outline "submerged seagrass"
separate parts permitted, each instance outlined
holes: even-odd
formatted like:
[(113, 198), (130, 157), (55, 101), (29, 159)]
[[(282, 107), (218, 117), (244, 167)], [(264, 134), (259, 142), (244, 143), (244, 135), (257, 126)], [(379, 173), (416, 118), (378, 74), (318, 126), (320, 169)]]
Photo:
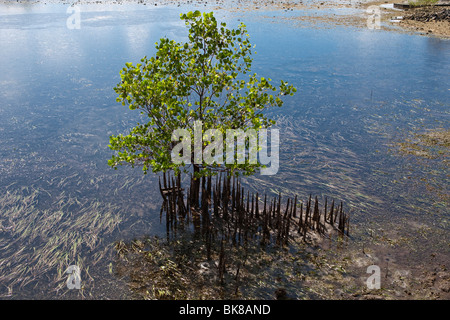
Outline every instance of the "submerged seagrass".
[[(94, 266), (103, 258), (108, 249), (102, 242), (105, 236), (113, 232), (121, 221), (117, 208), (97, 201), (87, 202), (74, 197), (67, 196), (62, 193), (52, 202), (51, 209), (44, 210), (38, 208), (37, 203), (42, 192), (39, 188), (29, 193), (26, 189), (12, 192), (7, 191), (0, 196), (0, 250), (2, 254), (0, 261), (0, 296), (11, 296), (16, 289), (22, 289), (28, 286), (40, 286), (43, 290), (56, 291), (65, 289), (65, 281), (68, 275), (64, 273), (69, 265), (77, 265), (83, 273), (84, 279), (91, 279), (89, 272), (89, 266)], [(83, 289), (77, 292), (83, 293)]]

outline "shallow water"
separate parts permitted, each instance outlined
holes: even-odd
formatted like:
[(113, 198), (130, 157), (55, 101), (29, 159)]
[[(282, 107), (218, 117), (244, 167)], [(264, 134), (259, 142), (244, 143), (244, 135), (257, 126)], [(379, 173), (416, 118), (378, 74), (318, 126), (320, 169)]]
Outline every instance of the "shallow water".
[[(326, 28), (302, 26), (284, 21), (280, 23), (276, 17), (293, 14), (281, 12), (245, 12), (234, 18), (231, 12), (220, 11), (215, 15), (233, 27), (241, 21), (246, 23), (257, 53), (254, 57), (253, 71), (277, 81), (283, 78), (298, 88), (296, 96), (287, 99), (282, 109), (270, 111), (277, 118), (281, 129), (281, 160), (278, 174), (271, 177), (257, 176), (247, 181), (250, 187), (267, 192), (278, 192), (305, 197), (310, 193), (342, 199), (352, 211), (354, 224), (361, 227), (355, 233), (355, 239), (363, 238), (368, 225), (403, 222), (410, 217), (432, 229), (436, 235), (441, 235), (438, 248), (448, 251), (448, 204), (436, 198), (417, 177), (426, 176), (432, 168), (440, 170), (432, 176), (433, 184), (448, 192), (448, 170), (435, 164), (419, 165), (392, 152), (390, 144), (416, 130), (449, 127), (450, 75), (450, 41), (436, 38), (351, 27)], [(136, 123), (139, 116), (116, 102), (113, 88), (119, 81), (119, 71), (127, 61), (136, 62), (154, 52), (154, 43), (164, 36), (180, 41), (186, 39), (186, 31), (178, 15), (194, 7), (123, 5), (82, 5), (80, 30), (66, 28), (67, 5), (0, 5), (0, 192), (18, 192), (25, 196), (37, 190), (35, 210), (51, 210), (60, 196), (77, 199), (83, 206), (97, 201), (122, 218), (119, 230), (105, 236), (105, 241), (95, 250), (104, 250), (112, 241), (162, 232), (159, 222), (160, 197), (154, 174), (143, 176), (140, 170), (123, 167), (116, 171), (107, 167), (109, 135), (125, 131)], [(111, 288), (120, 287), (120, 281), (105, 271), (111, 260), (105, 259), (90, 269), (97, 287), (89, 292), (92, 298), (117, 297)], [(10, 285), (12, 277), (3, 279), (0, 294), (6, 297), (59, 297), (53, 290), (42, 292), (41, 287)], [(15, 236), (3, 230), (0, 235), (4, 248)], [(6, 251), (0, 251), (0, 261), (8, 261)], [(7, 216), (0, 216), (3, 226), (8, 226)], [(78, 207), (68, 207), (76, 214)], [(86, 249), (82, 254), (93, 255)]]

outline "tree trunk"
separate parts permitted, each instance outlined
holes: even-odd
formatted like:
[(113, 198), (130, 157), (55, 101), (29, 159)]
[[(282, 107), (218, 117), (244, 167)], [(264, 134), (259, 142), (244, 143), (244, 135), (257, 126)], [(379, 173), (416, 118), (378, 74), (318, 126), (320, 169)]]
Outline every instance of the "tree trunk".
[(191, 177), (191, 187), (192, 185), (190, 204), (191, 202), (191, 206), (195, 208), (199, 208), (199, 203), (200, 187), (200, 183), (201, 179), (195, 177), (195, 174), (199, 172), (200, 168), (197, 164), (193, 164), (193, 174)]

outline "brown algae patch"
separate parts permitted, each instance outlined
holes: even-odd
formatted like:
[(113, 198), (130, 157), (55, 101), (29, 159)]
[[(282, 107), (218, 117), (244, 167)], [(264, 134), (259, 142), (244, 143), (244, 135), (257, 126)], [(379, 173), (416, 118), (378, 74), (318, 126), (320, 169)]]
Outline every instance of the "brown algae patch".
[(447, 206), (450, 200), (450, 193), (448, 189), (448, 183), (449, 176), (448, 171), (449, 167), (450, 145), (450, 129), (438, 128), (436, 129), (430, 129), (423, 132), (411, 132), (401, 141), (395, 143), (393, 148), (397, 154), (405, 157), (409, 157), (416, 169), (412, 172), (411, 177), (418, 181), (425, 186), (429, 193), (435, 197), (437, 201), (441, 201), (442, 205)]
[(398, 143), (400, 153), (407, 154), (429, 159), (441, 159), (442, 163), (448, 166), (448, 158), (450, 155), (450, 129), (438, 128), (425, 131), (424, 133), (412, 133), (412, 136), (404, 141)]

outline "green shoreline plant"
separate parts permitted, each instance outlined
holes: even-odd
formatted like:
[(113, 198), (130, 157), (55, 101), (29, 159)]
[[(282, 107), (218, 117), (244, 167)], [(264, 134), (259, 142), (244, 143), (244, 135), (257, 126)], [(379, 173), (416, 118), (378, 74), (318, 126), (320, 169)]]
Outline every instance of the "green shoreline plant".
[[(283, 105), (282, 95), (293, 95), (296, 90), (293, 86), (282, 80), (278, 88), (271, 84), (271, 79), (258, 77), (256, 73), (250, 74), (252, 62), (252, 47), (246, 27), (242, 22), (236, 29), (228, 29), (225, 22), (218, 23), (212, 12), (203, 14), (199, 11), (179, 15), (189, 29), (188, 41), (184, 43), (162, 38), (156, 45), (156, 55), (150, 58), (145, 57), (135, 65), (129, 61), (120, 72), (122, 81), (115, 87), (115, 92), (120, 96), (116, 100), (132, 110), (139, 110), (147, 119), (147, 123), (139, 123), (127, 134), (111, 135), (109, 148), (116, 152), (107, 163), (115, 169), (120, 165), (142, 166), (144, 173), (151, 169), (154, 173), (172, 170), (178, 175), (181, 171), (188, 172), (186, 162), (172, 162), (172, 152), (176, 152), (181, 156), (184, 150), (173, 149), (181, 137), (173, 138), (173, 131), (186, 128), (191, 134), (191, 141), (194, 141), (194, 123), (202, 122), (202, 135), (212, 128), (223, 135), (230, 129), (257, 130), (268, 128), (276, 122), (268, 118), (263, 111), (270, 107), (279, 107)], [(192, 151), (190, 155), (195, 177), (214, 175), (218, 170), (233, 173), (254, 174), (258, 168), (265, 167), (259, 162), (253, 163), (247, 160), (243, 163), (217, 163), (211, 164), (204, 161), (199, 163)], [(203, 150), (218, 138), (214, 136), (201, 142)]]

